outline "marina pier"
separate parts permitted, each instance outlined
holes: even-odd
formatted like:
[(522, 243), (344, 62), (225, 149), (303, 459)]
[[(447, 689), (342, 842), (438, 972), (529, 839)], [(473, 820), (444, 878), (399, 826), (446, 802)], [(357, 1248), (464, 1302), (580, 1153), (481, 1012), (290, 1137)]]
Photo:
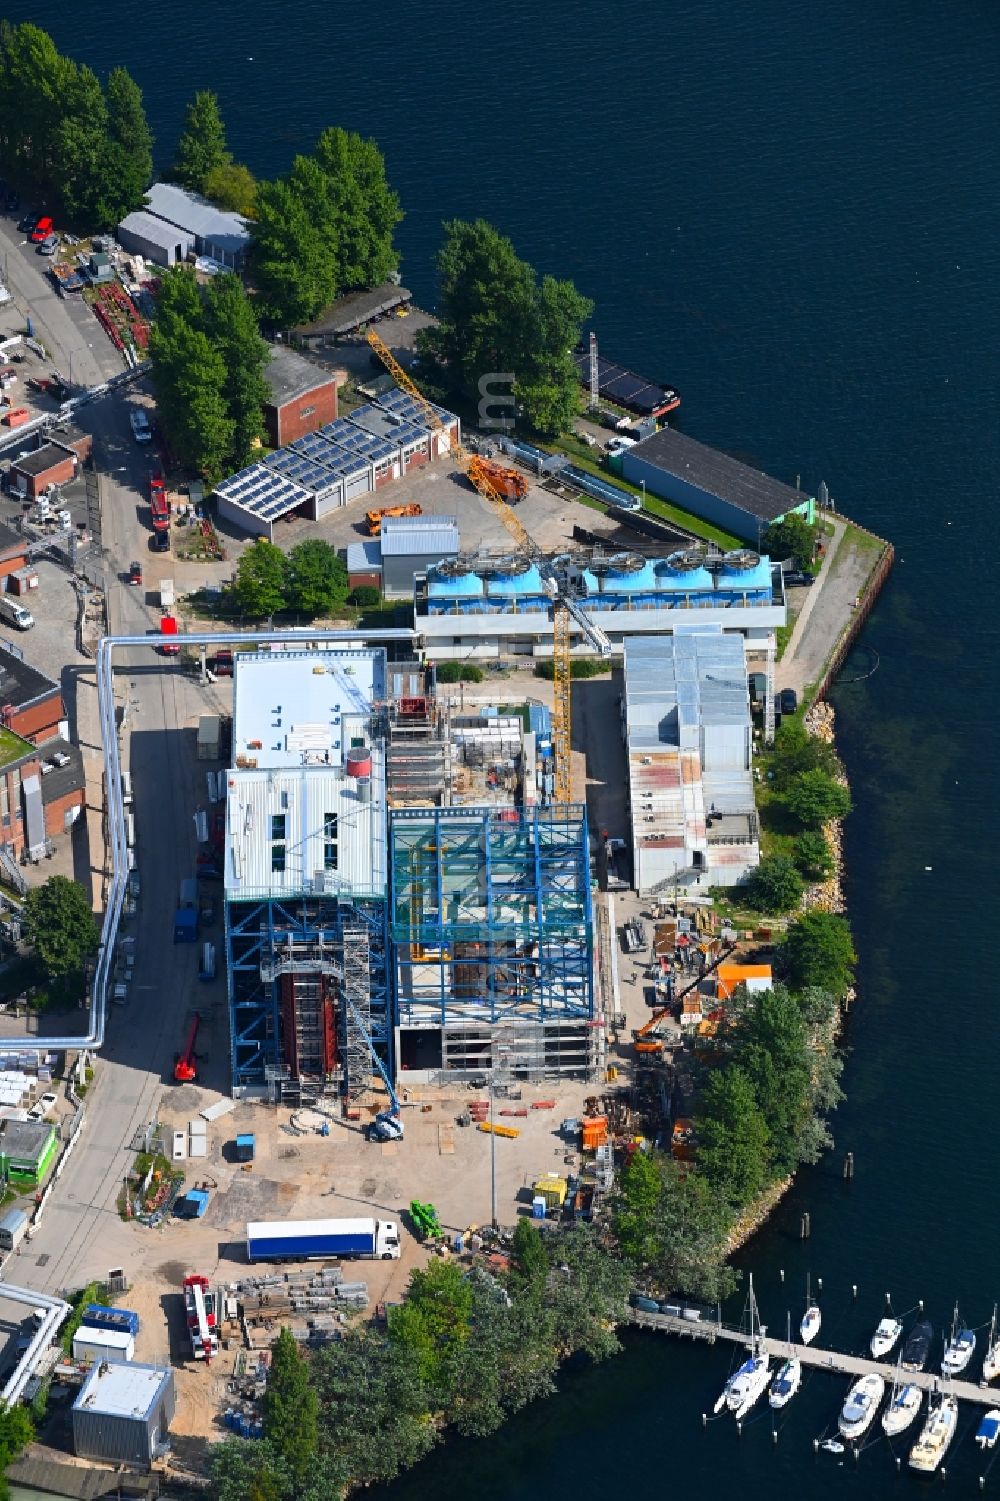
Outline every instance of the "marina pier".
[[(895, 1380), (903, 1380), (928, 1392), (943, 1388), (960, 1400), (986, 1407), (1000, 1406), (1000, 1392), (997, 1388), (966, 1381), (947, 1379), (932, 1371), (899, 1373), (895, 1364), (766, 1336), (764, 1343), (769, 1357), (778, 1360), (797, 1357), (804, 1366), (855, 1379), (873, 1372), (883, 1377), (889, 1386)], [(749, 1348), (752, 1340), (746, 1332), (715, 1320), (698, 1319), (694, 1320), (667, 1314), (630, 1309), (630, 1321), (634, 1326), (712, 1343), (719, 1340)]]

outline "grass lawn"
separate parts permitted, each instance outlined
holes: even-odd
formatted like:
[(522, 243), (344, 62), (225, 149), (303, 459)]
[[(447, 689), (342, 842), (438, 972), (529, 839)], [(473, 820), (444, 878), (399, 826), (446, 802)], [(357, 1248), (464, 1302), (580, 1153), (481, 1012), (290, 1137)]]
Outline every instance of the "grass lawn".
[(4, 767), (32, 753), (34, 747), (28, 742), (7, 728), (0, 728), (0, 766)]

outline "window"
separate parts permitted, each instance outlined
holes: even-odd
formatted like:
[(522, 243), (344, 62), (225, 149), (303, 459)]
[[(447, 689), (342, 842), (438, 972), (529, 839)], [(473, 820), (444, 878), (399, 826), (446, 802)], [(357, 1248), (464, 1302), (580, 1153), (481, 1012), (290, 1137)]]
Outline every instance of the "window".
[(276, 814), (271, 816), (271, 841), (283, 841), (286, 837), (286, 814)]
[(299, 416), (303, 418), (311, 416), (315, 414), (316, 409), (314, 405), (301, 407), (300, 409)]
[(325, 813), (323, 822), (324, 841), (324, 869), (328, 871), (334, 871), (338, 869), (338, 847), (337, 843), (338, 827), (338, 815), (334, 813)]
[(284, 844), (273, 844), (271, 851), (271, 865), (272, 873), (284, 873), (286, 868), (286, 849)]

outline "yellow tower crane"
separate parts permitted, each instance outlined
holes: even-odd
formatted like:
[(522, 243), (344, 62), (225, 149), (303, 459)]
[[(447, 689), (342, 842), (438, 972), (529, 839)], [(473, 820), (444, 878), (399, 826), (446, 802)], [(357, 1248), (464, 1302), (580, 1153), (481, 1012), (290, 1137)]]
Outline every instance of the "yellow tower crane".
[[(552, 602), (553, 614), (553, 749), (555, 765), (554, 801), (563, 805), (572, 802), (571, 743), (571, 618), (577, 623), (602, 657), (611, 656), (611, 643), (602, 629), (589, 619), (585, 611), (562, 591), (554, 570), (535, 543), (500, 490), (482, 472), (470, 471), (470, 455), (459, 442), (451, 450), (461, 468), (519, 546), (538, 567)], [(444, 431), (444, 426), (437, 412), (375, 331), (369, 329), (366, 339), (400, 387), (418, 403), (432, 431)]]

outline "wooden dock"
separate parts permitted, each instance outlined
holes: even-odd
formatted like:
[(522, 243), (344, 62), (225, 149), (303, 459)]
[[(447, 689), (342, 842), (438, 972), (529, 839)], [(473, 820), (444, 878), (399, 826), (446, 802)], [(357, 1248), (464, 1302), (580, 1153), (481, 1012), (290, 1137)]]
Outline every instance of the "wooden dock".
[[(888, 1387), (897, 1377), (897, 1367), (891, 1363), (878, 1362), (872, 1359), (766, 1337), (765, 1344), (770, 1358), (781, 1361), (793, 1356), (798, 1357), (802, 1365), (854, 1378), (874, 1372), (884, 1377)], [(720, 1340), (750, 1348), (750, 1336), (745, 1332), (712, 1320), (691, 1320), (676, 1316), (630, 1309), (630, 1319), (635, 1326), (711, 1343)], [(946, 1380), (932, 1370), (915, 1373), (902, 1373), (902, 1379), (929, 1392), (942, 1387), (960, 1400), (986, 1407), (1000, 1406), (1000, 1389), (967, 1381)]]

